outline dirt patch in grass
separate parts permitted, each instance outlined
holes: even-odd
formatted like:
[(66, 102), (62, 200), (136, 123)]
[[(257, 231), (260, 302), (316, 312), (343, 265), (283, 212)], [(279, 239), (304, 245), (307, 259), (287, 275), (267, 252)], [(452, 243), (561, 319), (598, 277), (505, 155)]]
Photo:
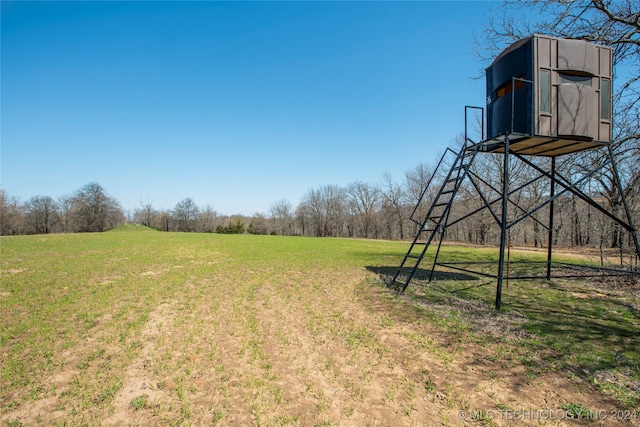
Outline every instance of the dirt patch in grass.
[[(175, 313), (169, 303), (161, 303), (149, 316), (149, 320), (144, 326), (140, 334), (141, 342), (141, 350), (137, 357), (129, 363), (124, 373), (122, 386), (113, 399), (113, 406), (108, 417), (104, 420), (103, 425), (108, 426), (120, 426), (130, 424), (139, 424), (144, 418), (144, 412), (137, 417), (135, 411), (155, 409), (159, 403), (167, 398), (167, 390), (162, 381), (154, 381), (150, 376), (147, 368), (150, 361), (158, 352), (158, 340), (160, 336), (170, 330), (172, 321)], [(137, 398), (139, 403), (135, 403)]]

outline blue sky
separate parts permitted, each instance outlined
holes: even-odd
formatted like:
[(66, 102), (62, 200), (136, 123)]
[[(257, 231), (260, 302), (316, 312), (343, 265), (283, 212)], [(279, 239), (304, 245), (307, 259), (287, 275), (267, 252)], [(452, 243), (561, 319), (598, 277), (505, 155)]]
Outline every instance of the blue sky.
[(150, 201), (156, 209), (171, 209), (186, 196), (225, 215), (266, 213), (275, 201), (287, 198), (295, 207), (308, 190), (331, 184), (343, 186), (355, 181), (378, 183), (386, 171), (399, 183), (405, 172), (421, 162), (432, 162), (464, 129), (464, 106), (484, 104), (484, 80), (477, 78), (483, 66), (473, 54), (472, 35), (481, 33), (487, 18), (487, 2), (2, 2), (1, 51), (1, 185), (8, 194), (24, 201), (39, 194), (56, 198), (71, 193), (90, 182), (98, 182), (128, 210)]

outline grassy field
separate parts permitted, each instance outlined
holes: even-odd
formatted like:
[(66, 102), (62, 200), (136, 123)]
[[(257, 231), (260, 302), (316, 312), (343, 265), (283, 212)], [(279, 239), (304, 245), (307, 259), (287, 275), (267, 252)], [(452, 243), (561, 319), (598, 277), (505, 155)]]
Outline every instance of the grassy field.
[[(106, 233), (9, 237), (0, 239), (0, 356), (0, 421), (9, 426), (52, 425), (503, 425), (573, 425), (591, 417), (596, 425), (614, 423), (640, 424), (640, 296), (637, 284), (596, 280), (511, 281), (503, 292), (503, 311), (492, 310), (495, 281), (442, 273), (432, 284), (417, 279), (402, 297), (389, 291), (383, 283), (406, 251), (408, 243), (345, 239), (180, 233), (163, 233), (136, 226), (127, 226)], [(444, 246), (443, 257), (455, 260), (497, 257), (495, 250)]]

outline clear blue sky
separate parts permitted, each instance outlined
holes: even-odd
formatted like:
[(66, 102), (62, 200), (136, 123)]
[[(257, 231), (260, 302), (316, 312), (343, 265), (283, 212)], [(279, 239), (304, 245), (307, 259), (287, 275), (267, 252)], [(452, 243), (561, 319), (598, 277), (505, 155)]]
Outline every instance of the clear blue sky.
[(159, 209), (169, 209), (188, 196), (200, 206), (210, 205), (221, 214), (266, 212), (279, 199), (288, 199), (295, 207), (307, 190), (330, 184), (344, 186), (353, 181), (379, 182), (386, 171), (399, 183), (405, 172), (421, 162), (432, 162), (464, 129), (464, 105), (484, 105), (484, 79), (476, 79), (482, 66), (473, 54), (473, 33), (481, 33), (487, 18), (487, 2), (2, 2), (1, 47), (1, 185), (8, 194), (24, 201), (38, 194), (55, 198), (69, 194), (91, 182), (97, 182), (126, 209), (139, 208), (141, 199)]

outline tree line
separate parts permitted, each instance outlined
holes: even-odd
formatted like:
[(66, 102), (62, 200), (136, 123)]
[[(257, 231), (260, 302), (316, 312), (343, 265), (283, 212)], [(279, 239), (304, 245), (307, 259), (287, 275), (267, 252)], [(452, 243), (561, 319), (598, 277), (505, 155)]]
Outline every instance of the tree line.
[(15, 197), (8, 195), (4, 189), (0, 189), (0, 235), (37, 234), (85, 232), (102, 232), (113, 228), (125, 222), (126, 218), (120, 203), (114, 198), (108, 195), (103, 187), (97, 183), (89, 183), (72, 194), (63, 196), (56, 200), (49, 196), (34, 196), (24, 202)]
[[(34, 196), (23, 203), (0, 190), (0, 230), (3, 235), (106, 231), (126, 222), (136, 223), (166, 232), (240, 233), (405, 240), (413, 238), (420, 226), (409, 219), (415, 208), (414, 218), (422, 219), (449, 169), (445, 166), (436, 171), (435, 164), (422, 163), (405, 172), (402, 182), (396, 182), (386, 173), (378, 183), (356, 181), (345, 186), (325, 185), (308, 190), (296, 206), (286, 199), (275, 201), (266, 213), (259, 213), (249, 216), (220, 214), (209, 205), (199, 207), (192, 198), (186, 197), (170, 209), (155, 208), (152, 202), (144, 202), (126, 214), (118, 201), (109, 195), (99, 183), (90, 183), (70, 195), (55, 200), (47, 196)], [(481, 178), (485, 193), (482, 197), (469, 181), (460, 188), (450, 215), (453, 225), (447, 229), (445, 239), (483, 245), (498, 244), (500, 235), (499, 228), (489, 209), (480, 210), (488, 199), (495, 199), (492, 188), (500, 188), (502, 176), (502, 154), (479, 154), (470, 171)], [(614, 248), (629, 247), (630, 237), (617, 223), (575, 195), (568, 194), (555, 200), (554, 245)], [(515, 163), (509, 172), (512, 188), (522, 188), (510, 194), (510, 214), (515, 217), (534, 207), (549, 196), (549, 181), (541, 180), (525, 185), (534, 175), (530, 166)], [(548, 245), (548, 219), (550, 206), (546, 206), (527, 218), (511, 230), (511, 243), (541, 247)], [(624, 217), (620, 195), (604, 178), (604, 173), (582, 185), (582, 191), (619, 216)], [(640, 188), (637, 169), (628, 165), (624, 170), (624, 190), (635, 224), (640, 223)], [(572, 177), (582, 165), (575, 158), (556, 165), (561, 174)], [(535, 158), (540, 169), (548, 168), (550, 159)], [(423, 192), (427, 193), (419, 207), (415, 204)], [(467, 220), (454, 222), (470, 214)]]

